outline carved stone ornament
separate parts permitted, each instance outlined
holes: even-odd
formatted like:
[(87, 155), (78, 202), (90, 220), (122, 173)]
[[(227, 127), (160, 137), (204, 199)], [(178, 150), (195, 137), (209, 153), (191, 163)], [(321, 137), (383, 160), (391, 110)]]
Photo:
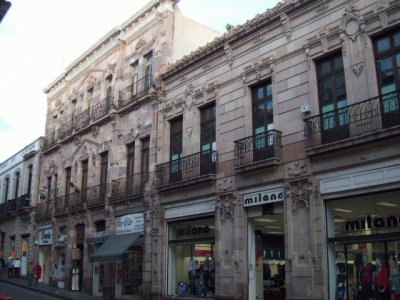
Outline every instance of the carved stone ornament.
[(144, 39), (139, 39), (139, 40), (136, 45), (135, 48), (136, 52), (137, 51), (143, 47), (144, 47), (146, 43)]
[(291, 36), (291, 27), (290, 20), (287, 15), (288, 14), (284, 13), (280, 15), (281, 23), (285, 32), (286, 38), (289, 40)]
[(97, 135), (98, 135), (100, 131), (100, 127), (96, 125), (92, 127), (91, 132), (93, 137), (97, 137)]
[(82, 147), (80, 156), (79, 157), (79, 161), (83, 161), (89, 159), (89, 155), (86, 145)]
[(329, 5), (327, 4), (323, 4), (325, 5), (320, 5), (318, 9), (316, 11), (317, 14), (320, 14), (327, 10), (329, 7)]
[(233, 53), (231, 48), (229, 44), (227, 42), (224, 46), (224, 51), (227, 59), (228, 65), (229, 63), (230, 68), (232, 68), (233, 62)]
[(225, 194), (219, 196), (220, 200), (220, 205), (219, 209), (220, 213), (221, 221), (230, 220), (234, 218), (234, 216), (235, 198), (233, 194)]
[(90, 89), (94, 88), (96, 82), (96, 78), (94, 76), (90, 76), (86, 81), (85, 88), (86, 86), (86, 90), (90, 90)]
[(287, 199), (291, 199), (292, 209), (294, 212), (300, 209), (309, 209), (310, 203), (310, 183), (306, 180), (301, 180), (303, 181), (298, 181), (291, 183), (289, 183), (286, 187), (286, 193)]
[(152, 208), (151, 209), (151, 215), (154, 217), (159, 217), (161, 214), (161, 205), (159, 195), (155, 194), (157, 195), (154, 195)]
[(298, 160), (300, 161), (295, 161), (288, 164), (288, 175), (291, 177), (297, 177), (302, 175), (306, 173), (307, 172), (305, 160)]
[(106, 69), (103, 74), (103, 79), (106, 79), (113, 75), (115, 72), (116, 64), (117, 66), (116, 62), (112, 63), (108, 63)]
[(363, 70), (364, 64), (362, 63), (358, 63), (360, 64), (353, 65), (352, 68), (353, 73), (358, 77), (360, 76)]
[(357, 9), (355, 5), (351, 4), (346, 6), (342, 21), (343, 28), (345, 33), (351, 40), (355, 41), (360, 32), (359, 14)]

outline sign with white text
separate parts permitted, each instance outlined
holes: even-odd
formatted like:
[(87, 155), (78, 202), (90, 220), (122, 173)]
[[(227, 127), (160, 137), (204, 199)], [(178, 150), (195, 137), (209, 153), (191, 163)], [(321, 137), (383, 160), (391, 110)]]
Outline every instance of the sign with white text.
[(116, 233), (117, 235), (121, 234), (134, 233), (143, 233), (144, 231), (144, 214), (142, 213), (134, 213), (136, 214), (131, 214), (119, 217), (116, 218)]
[(53, 241), (52, 240), (52, 228), (47, 228), (49, 229), (44, 229), (39, 231), (39, 244), (40, 246), (45, 245), (52, 245)]

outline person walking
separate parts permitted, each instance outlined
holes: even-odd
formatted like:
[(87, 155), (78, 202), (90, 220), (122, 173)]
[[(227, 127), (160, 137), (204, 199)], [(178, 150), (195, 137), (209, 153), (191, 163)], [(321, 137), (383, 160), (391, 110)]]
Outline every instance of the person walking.
[(50, 268), (50, 272), (51, 282), (52, 284), (55, 288), (55, 293), (58, 293), (58, 276), (59, 278), (58, 265), (56, 264), (55, 263), (51, 269)]
[(31, 261), (28, 266), (27, 274), (28, 280), (28, 285), (31, 286), (32, 286), (32, 282), (34, 273), (34, 265), (32, 261)]
[(13, 278), (14, 270), (14, 261), (12, 256), (11, 255), (8, 259), (7, 263), (8, 273), (8, 278)]
[(38, 262), (35, 267), (35, 277), (36, 285), (38, 285), (38, 283), (41, 277), (42, 271), (41, 265)]
[(21, 261), (20, 261), (18, 257), (14, 260), (13, 265), (14, 263), (14, 274), (15, 278), (19, 278), (20, 276)]

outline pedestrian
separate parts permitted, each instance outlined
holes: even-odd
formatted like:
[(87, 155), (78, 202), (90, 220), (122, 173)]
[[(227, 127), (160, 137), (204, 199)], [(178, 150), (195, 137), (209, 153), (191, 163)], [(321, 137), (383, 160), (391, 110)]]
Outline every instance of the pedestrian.
[(38, 283), (41, 277), (42, 271), (41, 265), (38, 262), (35, 267), (35, 277), (36, 285), (38, 285)]
[(51, 269), (50, 268), (50, 272), (51, 282), (52, 284), (55, 288), (55, 293), (58, 293), (58, 265), (56, 264), (55, 263)]
[(1, 254), (0, 259), (0, 279), (3, 271), (4, 266), (5, 268), (5, 262)]
[(32, 286), (32, 281), (34, 273), (34, 265), (32, 261), (31, 261), (28, 266), (27, 274), (28, 280), (28, 285), (31, 286)]
[(19, 278), (20, 276), (21, 261), (20, 261), (18, 257), (14, 260), (13, 265), (14, 263), (14, 274), (15, 278)]
[(13, 278), (14, 270), (14, 261), (12, 256), (11, 255), (8, 259), (7, 265), (8, 271), (8, 278)]

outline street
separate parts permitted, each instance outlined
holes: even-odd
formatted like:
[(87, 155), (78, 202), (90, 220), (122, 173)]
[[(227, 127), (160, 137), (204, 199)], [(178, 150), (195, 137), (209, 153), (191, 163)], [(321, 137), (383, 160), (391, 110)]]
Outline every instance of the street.
[(11, 296), (13, 300), (27, 300), (25, 299), (34, 300), (43, 300), (58, 299), (55, 297), (53, 297), (27, 289), (23, 288), (20, 287), (15, 285), (9, 284), (3, 281), (0, 281), (0, 298), (1, 300), (1, 296)]

